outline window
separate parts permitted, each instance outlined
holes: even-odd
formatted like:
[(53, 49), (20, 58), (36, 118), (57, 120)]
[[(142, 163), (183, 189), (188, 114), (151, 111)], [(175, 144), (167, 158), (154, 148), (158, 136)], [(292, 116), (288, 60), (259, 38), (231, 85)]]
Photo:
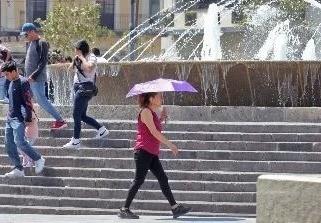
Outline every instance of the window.
[(114, 29), (114, 6), (115, 8), (114, 0), (98, 0), (97, 3), (101, 5), (101, 25), (102, 25), (110, 29)]
[(150, 15), (150, 17), (155, 15), (156, 14), (160, 11), (160, 0), (150, 0), (150, 4), (149, 8), (150, 7), (149, 11)]
[(42, 18), (40, 19), (44, 20), (46, 19), (47, 9), (47, 0), (32, 0), (33, 6), (33, 21), (39, 18)]

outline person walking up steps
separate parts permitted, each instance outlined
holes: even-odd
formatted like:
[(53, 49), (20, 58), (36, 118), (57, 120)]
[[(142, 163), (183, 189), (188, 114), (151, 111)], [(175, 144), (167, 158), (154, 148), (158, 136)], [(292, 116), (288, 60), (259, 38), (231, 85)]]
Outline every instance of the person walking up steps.
[[(43, 171), (45, 163), (45, 159), (37, 152), (34, 149), (25, 139), (25, 127), (31, 123), (32, 119), (32, 113), (33, 109), (31, 101), (30, 85), (26, 78), (20, 77), (17, 71), (16, 65), (14, 61), (10, 61), (3, 64), (1, 68), (1, 72), (5, 72), (6, 77), (10, 82), (11, 80), (8, 91), (9, 101), (9, 110), (6, 123), (5, 130), (5, 144), (8, 155), (11, 161), (14, 165), (14, 169), (10, 172), (5, 174), (5, 176), (10, 177), (23, 177), (25, 176), (23, 168), (18, 152), (18, 148), (35, 162), (35, 170), (36, 174), (40, 174)], [(23, 117), (22, 110), (22, 106), (25, 110), (25, 117)]]
[(22, 32), (19, 34), (26, 37), (29, 41), (29, 45), (26, 56), (25, 65), (25, 71), (29, 81), (33, 96), (36, 101), (39, 105), (41, 107), (53, 117), (57, 120), (52, 124), (51, 129), (61, 129), (67, 127), (67, 123), (63, 119), (52, 104), (48, 100), (45, 94), (45, 83), (47, 80), (47, 74), (46, 67), (48, 60), (48, 54), (49, 46), (47, 42), (41, 39), (39, 34), (35, 25), (31, 23), (25, 23), (22, 27)]
[(80, 146), (81, 120), (82, 121), (98, 130), (97, 131), (96, 139), (100, 139), (108, 135), (109, 132), (105, 126), (103, 126), (94, 119), (86, 115), (89, 101), (97, 94), (96, 81), (96, 76), (97, 60), (94, 54), (90, 53), (90, 49), (88, 44), (85, 40), (81, 40), (75, 44), (75, 51), (76, 55), (72, 65), (75, 69), (74, 82), (74, 88), (75, 94), (73, 110), (74, 126), (74, 134), (70, 141), (62, 147), (67, 148), (79, 148)]
[(178, 148), (161, 133), (161, 123), (166, 115), (163, 111), (160, 119), (155, 112), (162, 104), (162, 93), (145, 93), (140, 95), (139, 96), (139, 104), (142, 109), (138, 116), (138, 126), (134, 157), (136, 168), (134, 180), (131, 185), (124, 205), (120, 210), (118, 217), (126, 219), (137, 219), (140, 217), (129, 210), (130, 206), (136, 194), (143, 183), (149, 170), (155, 175), (160, 185), (162, 191), (169, 203), (171, 207), (174, 219), (189, 212), (190, 208), (184, 206), (176, 203), (169, 185), (167, 176), (158, 157), (160, 152), (160, 143), (163, 143), (170, 148), (175, 157), (178, 153)]

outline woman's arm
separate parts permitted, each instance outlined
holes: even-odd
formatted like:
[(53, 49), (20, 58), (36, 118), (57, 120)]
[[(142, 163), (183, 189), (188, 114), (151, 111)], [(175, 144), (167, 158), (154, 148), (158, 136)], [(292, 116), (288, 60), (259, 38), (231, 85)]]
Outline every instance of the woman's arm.
[(87, 73), (90, 73), (94, 68), (96, 64), (96, 61), (93, 59), (89, 58), (88, 62), (87, 59), (82, 55), (77, 56), (79, 57), (79, 58), (82, 62), (82, 66), (83, 70)]
[(143, 109), (141, 113), (141, 119), (142, 121), (147, 127), (153, 136), (162, 143), (169, 147), (172, 151), (174, 155), (177, 155), (178, 151), (178, 148), (171, 142), (159, 131), (157, 129), (154, 123), (153, 116), (150, 110), (148, 109)]

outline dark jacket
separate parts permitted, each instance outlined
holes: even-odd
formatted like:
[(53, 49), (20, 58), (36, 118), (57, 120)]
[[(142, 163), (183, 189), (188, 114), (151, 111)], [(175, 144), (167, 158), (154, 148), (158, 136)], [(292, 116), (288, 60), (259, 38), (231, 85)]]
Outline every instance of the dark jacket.
[[(8, 90), (9, 103), (9, 107), (8, 118), (18, 118), (20, 122), (31, 122), (32, 120), (32, 113), (33, 107), (31, 99), (31, 92), (29, 83), (26, 78), (22, 77), (18, 79), (10, 82)], [(25, 118), (23, 115), (21, 109), (23, 106), (25, 109)]]

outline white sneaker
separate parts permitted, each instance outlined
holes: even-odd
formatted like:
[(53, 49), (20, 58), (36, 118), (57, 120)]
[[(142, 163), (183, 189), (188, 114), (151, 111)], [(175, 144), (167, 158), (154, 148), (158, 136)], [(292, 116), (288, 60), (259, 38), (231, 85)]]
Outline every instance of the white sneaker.
[(80, 148), (80, 140), (78, 139), (71, 138), (70, 142), (69, 142), (63, 146), (63, 148), (72, 149), (76, 149)]
[(45, 165), (45, 160), (42, 156), (38, 161), (35, 161), (35, 172), (36, 174), (40, 174), (43, 170)]
[(10, 172), (5, 174), (4, 176), (6, 177), (13, 178), (19, 177), (23, 177), (25, 176), (24, 171), (25, 170), (20, 170), (16, 168), (14, 169)]
[(109, 130), (104, 126), (102, 127), (98, 130), (96, 135), (95, 138), (96, 139), (100, 139), (108, 135), (109, 134)]

